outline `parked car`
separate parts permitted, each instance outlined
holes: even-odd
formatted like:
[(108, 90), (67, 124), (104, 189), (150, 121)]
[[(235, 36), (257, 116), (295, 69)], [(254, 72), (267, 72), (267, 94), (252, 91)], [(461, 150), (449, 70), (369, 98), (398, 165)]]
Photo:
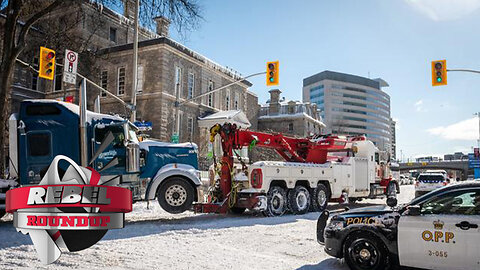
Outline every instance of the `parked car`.
[(426, 172), (419, 175), (415, 184), (415, 197), (419, 197), (420, 196), (431, 191), (447, 185), (449, 184), (449, 180), (446, 175), (446, 174), (436, 172), (432, 173), (428, 172)]

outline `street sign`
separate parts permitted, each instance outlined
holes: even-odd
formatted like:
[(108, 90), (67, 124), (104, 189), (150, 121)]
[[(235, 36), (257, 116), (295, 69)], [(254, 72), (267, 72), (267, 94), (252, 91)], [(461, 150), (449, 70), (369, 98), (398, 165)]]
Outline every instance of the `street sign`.
[(179, 135), (175, 133), (174, 133), (171, 138), (171, 142), (174, 143), (178, 143), (179, 141)]
[(474, 153), (469, 153), (468, 156), (468, 162), (469, 168), (480, 168), (480, 158), (476, 157)]
[(70, 50), (66, 49), (65, 53), (64, 70), (63, 77), (63, 81), (70, 84), (75, 84), (76, 80), (77, 69), (78, 59), (78, 53), (75, 52)]
[(152, 122), (143, 122), (138, 121), (134, 122), (134, 125), (141, 131), (148, 131), (152, 130)]

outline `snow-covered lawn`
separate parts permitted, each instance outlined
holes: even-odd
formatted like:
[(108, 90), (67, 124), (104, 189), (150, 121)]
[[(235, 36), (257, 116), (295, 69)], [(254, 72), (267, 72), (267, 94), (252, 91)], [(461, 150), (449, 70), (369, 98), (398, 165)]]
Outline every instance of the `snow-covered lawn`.
[[(17, 232), (12, 225), (11, 217), (7, 217), (0, 221), (0, 269), (325, 269), (349, 269), (342, 262), (327, 255), (316, 241), (316, 221), (319, 215), (317, 212), (299, 216), (290, 215), (274, 218), (267, 218), (247, 213), (242, 216), (186, 213), (179, 215), (172, 215), (162, 211), (157, 202), (151, 201), (148, 210), (146, 203), (135, 203), (133, 212), (126, 215), (126, 227), (120, 230), (110, 230), (102, 240), (91, 248), (75, 253), (65, 252), (56, 263), (46, 266), (41, 265), (29, 237)], [(400, 203), (410, 202), (414, 194), (414, 186), (401, 186)], [(357, 204), (383, 204), (384, 200), (365, 200)]]

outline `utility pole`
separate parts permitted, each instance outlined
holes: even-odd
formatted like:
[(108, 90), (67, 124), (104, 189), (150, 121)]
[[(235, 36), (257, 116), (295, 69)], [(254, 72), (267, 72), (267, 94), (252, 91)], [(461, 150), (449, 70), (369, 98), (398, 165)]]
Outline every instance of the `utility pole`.
[(133, 62), (132, 67), (133, 65), (132, 81), (131, 104), (133, 105), (133, 109), (131, 115), (130, 121), (133, 123), (136, 121), (136, 105), (137, 83), (137, 79), (138, 73), (137, 75), (138, 69), (137, 70), (138, 52), (138, 22), (139, 4), (139, 0), (136, 0), (135, 3), (134, 26), (134, 30), (133, 53)]
[(480, 149), (480, 112), (475, 113), (473, 114), (476, 115), (478, 117), (479, 123), (479, 136), (477, 140), (477, 144)]

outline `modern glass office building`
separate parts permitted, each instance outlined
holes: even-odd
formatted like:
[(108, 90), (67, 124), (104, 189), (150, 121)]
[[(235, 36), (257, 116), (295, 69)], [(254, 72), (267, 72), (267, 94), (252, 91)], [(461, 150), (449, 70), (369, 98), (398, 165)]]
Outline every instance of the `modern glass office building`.
[(329, 71), (324, 71), (306, 78), (303, 81), (303, 102), (307, 102), (316, 103), (318, 107), (321, 111), (321, 115), (326, 125), (326, 132), (330, 133), (348, 135), (359, 135), (364, 134), (381, 149), (387, 151), (391, 151), (392, 135), (390, 109), (390, 96), (381, 89), (388, 86), (387, 82), (381, 79), (373, 79), (347, 74)]

